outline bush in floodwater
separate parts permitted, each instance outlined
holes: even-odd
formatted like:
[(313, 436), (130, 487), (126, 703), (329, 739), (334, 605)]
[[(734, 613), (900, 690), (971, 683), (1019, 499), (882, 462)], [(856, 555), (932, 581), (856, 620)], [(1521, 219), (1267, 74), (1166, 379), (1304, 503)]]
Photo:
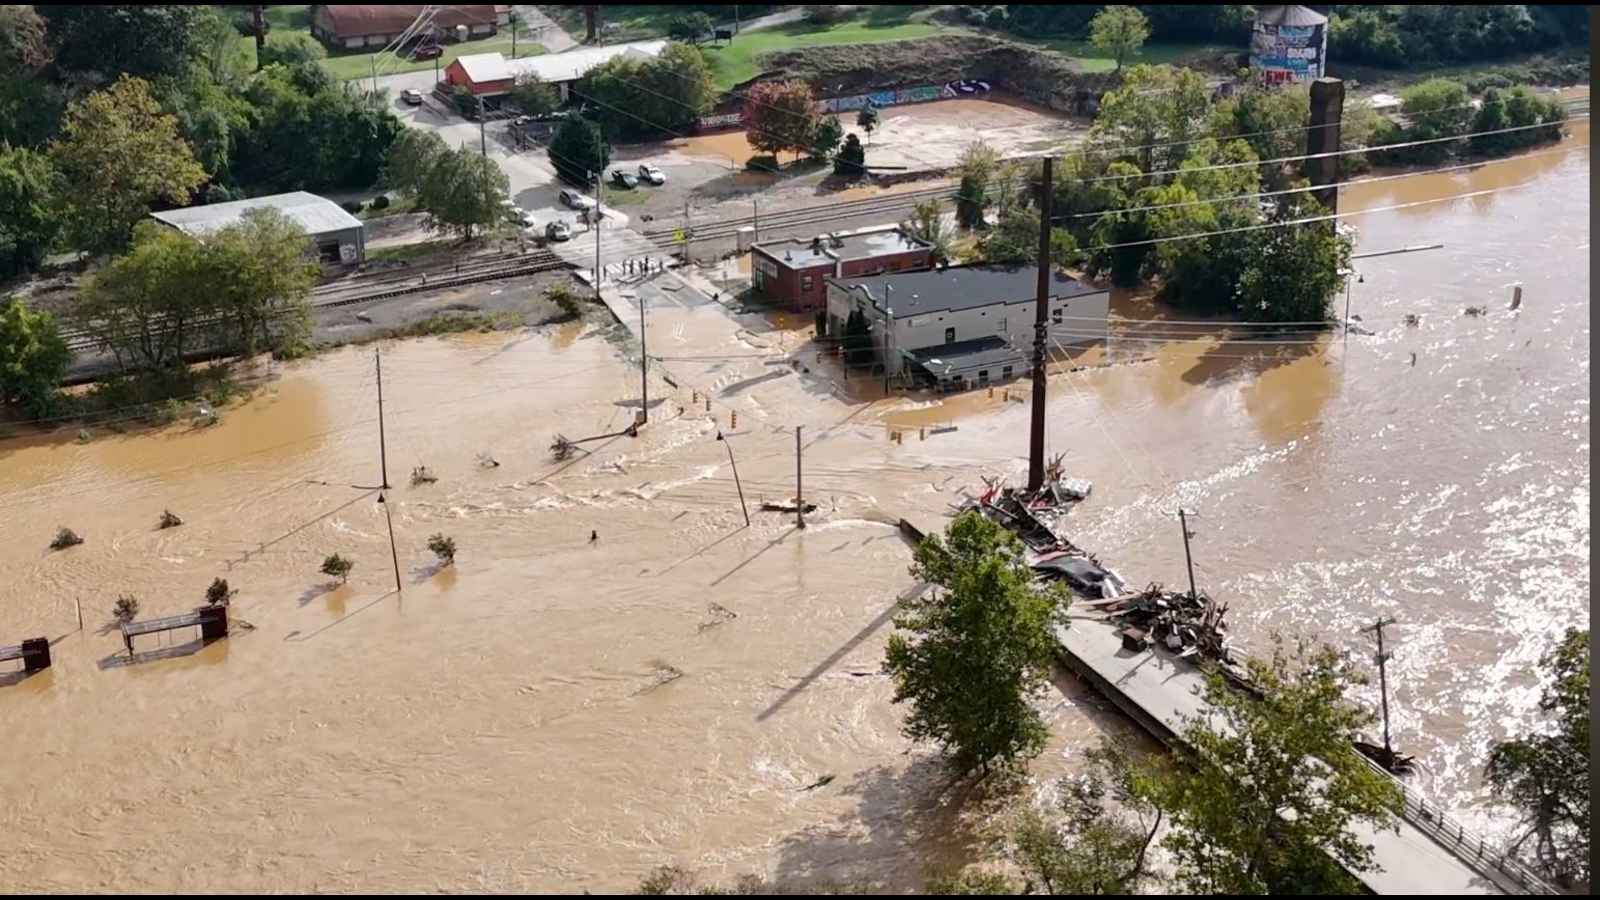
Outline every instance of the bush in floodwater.
[(88, 443), (92, 438), (90, 431), (86, 428), (80, 428), (77, 433), (77, 441), (80, 443)]
[(581, 313), (580, 301), (576, 294), (566, 284), (556, 284), (546, 289), (545, 295), (560, 311), (564, 318), (571, 319), (579, 317)]
[(206, 591), (206, 604), (211, 605), (226, 605), (236, 591), (231, 589), (227, 580), (217, 576)]
[(163, 510), (158, 521), (158, 529), (164, 529), (181, 526), (183, 523), (181, 519), (169, 510)]
[(113, 607), (113, 617), (118, 623), (125, 624), (133, 622), (139, 612), (139, 602), (132, 595), (120, 595)]
[(337, 577), (342, 585), (346, 583), (348, 575), (353, 568), (353, 561), (336, 553), (325, 558), (320, 569), (320, 573), (333, 577)]
[(50, 544), (51, 550), (60, 550), (83, 543), (83, 539), (75, 532), (69, 528), (60, 527)]
[(415, 486), (437, 482), (438, 478), (425, 465), (414, 467), (411, 473), (411, 485)]
[(440, 533), (436, 533), (428, 539), (428, 547), (445, 566), (453, 563), (456, 547), (454, 540)]

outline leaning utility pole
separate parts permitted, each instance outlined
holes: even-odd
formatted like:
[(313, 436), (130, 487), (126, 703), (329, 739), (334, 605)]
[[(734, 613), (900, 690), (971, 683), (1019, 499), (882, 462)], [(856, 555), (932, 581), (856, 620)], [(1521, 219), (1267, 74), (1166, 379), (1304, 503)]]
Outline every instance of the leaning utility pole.
[(641, 294), (636, 297), (639, 304), (640, 320), (641, 385), (641, 410), (638, 419), (639, 425), (648, 424), (648, 364), (645, 307), (645, 297)]
[(1049, 313), (1048, 307), (1052, 271), (1050, 257), (1053, 181), (1053, 158), (1047, 155), (1043, 160), (1041, 193), (1039, 198), (1040, 212), (1040, 229), (1038, 253), (1038, 293), (1034, 327), (1032, 417), (1030, 444), (1028, 490), (1037, 492), (1043, 485), (1045, 463), (1046, 341)]
[(253, 25), (253, 32), (256, 50), (256, 71), (260, 71), (263, 67), (263, 58), (265, 38), (264, 5), (251, 5)]
[(1182, 532), (1189, 586), (1189, 596), (1192, 601), (1197, 599), (1197, 593), (1190, 544), (1190, 538), (1195, 534), (1187, 527), (1186, 511), (1180, 507), (1178, 511), (1178, 515)]
[(381, 366), (381, 351), (375, 347), (375, 358), (377, 391), (378, 419), (380, 439), (381, 488), (386, 490), (390, 488), (387, 478), (386, 451), (386, 444), (384, 426)]
[(796, 426), (795, 432), (796, 444), (796, 487), (797, 527), (802, 529), (806, 527), (804, 512), (802, 456), (803, 449), (802, 442), (802, 426)]
[(1380, 697), (1383, 726), (1383, 743), (1386, 759), (1386, 766), (1392, 763), (1395, 758), (1391, 743), (1389, 710), (1387, 694), (1386, 663), (1393, 654), (1385, 651), (1383, 629), (1387, 626), (1395, 624), (1396, 620), (1392, 617), (1384, 618), (1380, 617), (1374, 624), (1361, 629), (1362, 633), (1375, 632), (1378, 648), (1375, 657), (1380, 677)]
[(384, 494), (379, 493), (378, 503), (384, 507), (389, 538), (391, 546), (391, 555), (394, 573), (396, 580), (396, 592), (399, 593), (403, 590), (395, 540), (392, 524), (392, 517)]

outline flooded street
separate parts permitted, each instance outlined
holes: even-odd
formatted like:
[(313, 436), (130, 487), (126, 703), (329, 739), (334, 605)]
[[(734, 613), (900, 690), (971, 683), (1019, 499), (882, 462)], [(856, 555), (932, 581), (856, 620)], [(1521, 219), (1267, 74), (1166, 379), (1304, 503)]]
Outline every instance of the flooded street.
[[(712, 310), (650, 315), (650, 348), (679, 386), (652, 380), (652, 423), (639, 438), (606, 437), (566, 464), (550, 462), (550, 440), (616, 433), (637, 410), (637, 364), (594, 329), (403, 342), (382, 347), (389, 497), (403, 591), (395, 595), (380, 471), (372, 348), (348, 349), (290, 366), (215, 428), (0, 441), (0, 644), (43, 635), (55, 640), (53, 669), (0, 687), (0, 875), (18, 891), (628, 891), (651, 866), (676, 862), (715, 876), (764, 871), (786, 881), (821, 874), (914, 884), (928, 862), (971, 854), (976, 815), (954, 813), (925, 751), (909, 749), (878, 667), (895, 596), (911, 587), (898, 517), (932, 520), (984, 474), (1023, 472), (1028, 408), (985, 395), (938, 406), (840, 401), (825, 371), (773, 375), (800, 338), (742, 333)], [(1532, 665), (1567, 625), (1588, 626), (1589, 137), (1584, 123), (1560, 150), (1459, 172), (1348, 187), (1344, 211), (1501, 188), (1502, 194), (1357, 216), (1361, 253), (1436, 242), (1443, 250), (1362, 260), (1350, 303), (1371, 336), (1297, 338), (1269, 359), (1212, 327), (1125, 322), (1100, 358), (1153, 359), (1053, 379), (1049, 449), (1096, 489), (1071, 522), (1070, 535), (1132, 581), (1185, 582), (1176, 508), (1193, 510), (1199, 586), (1229, 600), (1240, 643), (1261, 650), (1274, 629), (1362, 648), (1361, 625), (1392, 614), (1395, 740), (1425, 768), (1418, 788), (1480, 824), (1478, 773), (1488, 745), (1537, 715)], [(255, 626), (207, 647), (142, 637), (134, 665), (106, 621), (118, 593), (137, 596), (144, 617), (191, 610), (217, 575), (239, 590), (231, 614)], [(1050, 702), (1055, 741), (1033, 771), (1047, 780), (1124, 723), (1064, 679)], [(806, 531), (756, 505), (794, 495), (794, 425), (803, 425), (805, 495), (822, 507)], [(356, 561), (348, 586), (334, 588), (317, 568), (334, 551)], [(887, 424), (957, 424), (956, 431), (891, 443)], [(455, 537), (457, 564), (440, 571), (425, 544), (435, 531)], [(56, 554), (45, 550), (58, 525), (76, 529), (87, 543)], [(727, 454), (732, 449), (753, 522), (745, 528)], [(1181, 317), (1122, 301), (1127, 318)], [(163, 508), (185, 519), (180, 529), (155, 530)], [(1525, 286), (1521, 312), (1506, 311), (1515, 283)], [(418, 464), (440, 481), (411, 487)]]

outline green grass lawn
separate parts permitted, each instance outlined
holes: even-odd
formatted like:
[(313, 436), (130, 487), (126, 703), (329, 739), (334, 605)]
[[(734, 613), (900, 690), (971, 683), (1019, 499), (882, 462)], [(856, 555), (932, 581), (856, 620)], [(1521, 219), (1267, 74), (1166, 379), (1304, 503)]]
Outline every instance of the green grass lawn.
[(720, 90), (726, 90), (759, 74), (761, 70), (754, 58), (760, 53), (793, 48), (872, 43), (933, 36), (944, 30), (937, 26), (921, 23), (877, 24), (853, 21), (822, 28), (805, 23), (742, 33), (726, 45), (701, 45), (715, 75), (715, 86)]
[[(606, 43), (614, 43), (658, 38), (666, 35), (670, 19), (681, 11), (673, 5), (609, 5), (600, 7), (600, 23), (604, 26), (602, 35)], [(586, 32), (585, 18), (581, 6), (561, 5), (542, 6), (541, 10), (576, 40), (583, 43)]]
[[(1144, 64), (1156, 65), (1170, 63), (1175, 60), (1203, 53), (1237, 53), (1246, 51), (1246, 47), (1192, 43), (1158, 43), (1145, 46), (1140, 53), (1124, 62), (1125, 66)], [(1090, 72), (1105, 72), (1113, 70), (1116, 64), (1114, 60), (1104, 55), (1085, 41), (1024, 41), (1076, 59)]]

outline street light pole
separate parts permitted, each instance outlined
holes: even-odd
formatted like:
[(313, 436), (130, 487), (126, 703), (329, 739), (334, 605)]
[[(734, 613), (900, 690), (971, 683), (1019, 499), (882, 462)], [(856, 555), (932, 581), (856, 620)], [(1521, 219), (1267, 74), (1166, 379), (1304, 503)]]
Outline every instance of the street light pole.
[(738, 473), (735, 459), (731, 446), (731, 442), (727, 441), (722, 432), (718, 431), (716, 440), (724, 443), (727, 450), (732, 471), (739, 497), (746, 527), (751, 524), (746, 503)]

